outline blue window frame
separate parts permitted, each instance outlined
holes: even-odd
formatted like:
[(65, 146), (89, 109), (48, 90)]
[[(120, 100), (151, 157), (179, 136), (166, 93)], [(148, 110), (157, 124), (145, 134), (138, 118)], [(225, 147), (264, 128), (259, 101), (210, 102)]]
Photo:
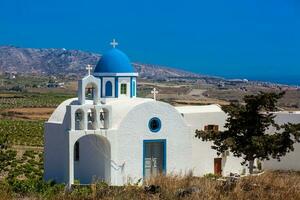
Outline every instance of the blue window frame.
[(155, 132), (155, 133), (159, 131), (160, 131), (161, 127), (161, 120), (159, 118), (155, 117), (154, 117), (150, 119), (148, 123), (148, 126), (151, 132)]
[(152, 140), (143, 140), (143, 176), (145, 179), (145, 160), (147, 152), (146, 152), (147, 150), (146, 145), (150, 143), (159, 143), (163, 146), (163, 150), (162, 154), (163, 152), (162, 158), (163, 156), (162, 169), (163, 175), (167, 174), (166, 173), (166, 167), (167, 155), (166, 146), (167, 144), (166, 139), (156, 139)]
[(107, 81), (105, 85), (105, 96), (112, 96), (112, 85), (111, 81)]
[(136, 82), (134, 81), (132, 81), (132, 96), (136, 96)]

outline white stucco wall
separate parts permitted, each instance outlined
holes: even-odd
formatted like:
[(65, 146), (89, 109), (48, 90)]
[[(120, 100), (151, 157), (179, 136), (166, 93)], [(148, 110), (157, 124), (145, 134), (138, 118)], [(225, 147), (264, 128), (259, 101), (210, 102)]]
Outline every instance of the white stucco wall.
[[(190, 130), (184, 122), (180, 114), (170, 105), (162, 102), (154, 101), (150, 101), (139, 105), (130, 110), (130, 111), (122, 121), (117, 131), (117, 162), (121, 163), (125, 162), (124, 167), (117, 181), (118, 185), (128, 182), (135, 182), (141, 178), (143, 178), (143, 140), (149, 140), (166, 139), (166, 173), (186, 173), (190, 168), (192, 160), (191, 154), (192, 152), (191, 139)], [(151, 132), (148, 127), (148, 122), (153, 117), (158, 117), (161, 121), (162, 126), (160, 131), (156, 133)]]
[(65, 134), (63, 125), (58, 123), (49, 123), (45, 123), (44, 146), (44, 180), (53, 180), (59, 183), (68, 181), (68, 136), (69, 135)]
[(227, 175), (230, 173), (242, 173), (245, 167), (241, 165), (242, 159), (234, 157), (230, 152), (229, 156), (222, 157), (222, 155), (218, 156), (215, 150), (211, 149), (212, 142), (205, 142), (200, 139), (195, 138), (195, 130), (204, 130), (204, 126), (209, 125), (218, 125), (220, 130), (224, 130), (224, 126), (226, 121), (226, 115), (220, 108), (216, 107), (218, 105), (212, 105), (210, 106), (205, 106), (202, 108), (195, 106), (194, 109), (192, 105), (185, 108), (181, 107), (182, 108), (177, 109), (183, 113), (184, 119), (189, 126), (191, 126), (191, 130), (190, 134), (192, 138), (192, 163), (194, 175), (201, 176), (210, 173), (214, 173), (214, 158), (222, 158), (222, 174)]
[[(300, 143), (295, 143), (294, 146), (294, 151), (287, 154), (286, 156), (282, 157), (280, 161), (276, 159), (272, 159), (268, 161), (264, 161), (263, 164), (264, 169), (277, 170), (295, 170), (299, 171), (300, 169)], [(300, 112), (290, 112), (292, 113), (286, 112), (277, 112), (275, 120), (278, 124), (282, 124), (290, 122), (291, 123), (300, 123)]]

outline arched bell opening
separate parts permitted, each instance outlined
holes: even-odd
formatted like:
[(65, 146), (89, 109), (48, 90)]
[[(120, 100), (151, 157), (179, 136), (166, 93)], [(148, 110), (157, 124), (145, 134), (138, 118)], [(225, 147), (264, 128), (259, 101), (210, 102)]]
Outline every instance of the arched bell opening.
[(88, 100), (93, 100), (94, 103), (97, 102), (97, 98), (99, 98), (98, 91), (99, 90), (97, 85), (95, 83), (91, 82), (92, 83), (88, 83), (85, 88), (85, 99)]
[(84, 111), (80, 109), (78, 109), (77, 111), (76, 109), (75, 116), (75, 130), (84, 130)]
[(95, 109), (89, 109), (87, 113), (88, 125), (88, 130), (93, 130), (97, 129), (97, 123), (96, 116), (97, 118), (96, 111)]
[(108, 129), (109, 127), (109, 111), (107, 109), (103, 108), (99, 110), (101, 111), (99, 113), (100, 117), (100, 129)]

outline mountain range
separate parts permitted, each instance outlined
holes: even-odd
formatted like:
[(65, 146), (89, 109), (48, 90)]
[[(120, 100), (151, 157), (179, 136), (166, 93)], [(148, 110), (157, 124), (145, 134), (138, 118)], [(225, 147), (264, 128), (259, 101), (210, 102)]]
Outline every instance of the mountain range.
[[(0, 72), (11, 72), (29, 74), (36, 73), (34, 74), (55, 75), (62, 75), (75, 74), (82, 75), (86, 73), (85, 67), (89, 64), (95, 67), (102, 55), (78, 50), (70, 50), (54, 48), (23, 48), (12, 46), (0, 46)], [(138, 72), (140, 78), (156, 79), (179, 78), (200, 78), (205, 76), (168, 67), (138, 63), (132, 63), (136, 72)]]

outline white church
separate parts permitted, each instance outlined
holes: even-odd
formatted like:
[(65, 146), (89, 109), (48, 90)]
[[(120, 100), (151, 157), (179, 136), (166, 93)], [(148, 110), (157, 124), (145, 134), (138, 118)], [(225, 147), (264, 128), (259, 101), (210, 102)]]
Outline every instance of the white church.
[[(246, 167), (241, 165), (241, 159), (232, 156), (229, 151), (219, 156), (211, 147), (212, 143), (195, 138), (195, 129), (204, 130), (214, 129), (222, 130), (226, 121), (226, 115), (219, 105), (193, 106), (183, 106), (175, 107), (167, 103), (156, 101), (156, 91), (153, 90), (154, 99), (137, 97), (137, 80), (138, 74), (134, 70), (127, 56), (115, 47), (117, 43), (113, 41), (113, 48), (103, 55), (94, 70), (93, 74), (90, 74), (91, 67), (86, 68), (90, 71), (83, 79), (78, 81), (78, 98), (69, 99), (60, 104), (45, 124), (44, 175), (45, 180), (53, 180), (60, 183), (72, 184), (78, 180), (82, 185), (98, 181), (104, 181), (112, 185), (121, 185), (159, 174), (184, 174), (192, 171), (195, 176), (202, 176), (209, 173), (213, 173), (226, 176), (231, 173), (245, 174)], [(300, 144), (295, 144), (296, 150), (290, 153), (279, 162), (275, 159), (263, 163), (263, 169), (279, 169), (300, 170)], [(295, 122), (300, 123), (300, 112), (278, 112), (276, 119), (278, 123)]]

